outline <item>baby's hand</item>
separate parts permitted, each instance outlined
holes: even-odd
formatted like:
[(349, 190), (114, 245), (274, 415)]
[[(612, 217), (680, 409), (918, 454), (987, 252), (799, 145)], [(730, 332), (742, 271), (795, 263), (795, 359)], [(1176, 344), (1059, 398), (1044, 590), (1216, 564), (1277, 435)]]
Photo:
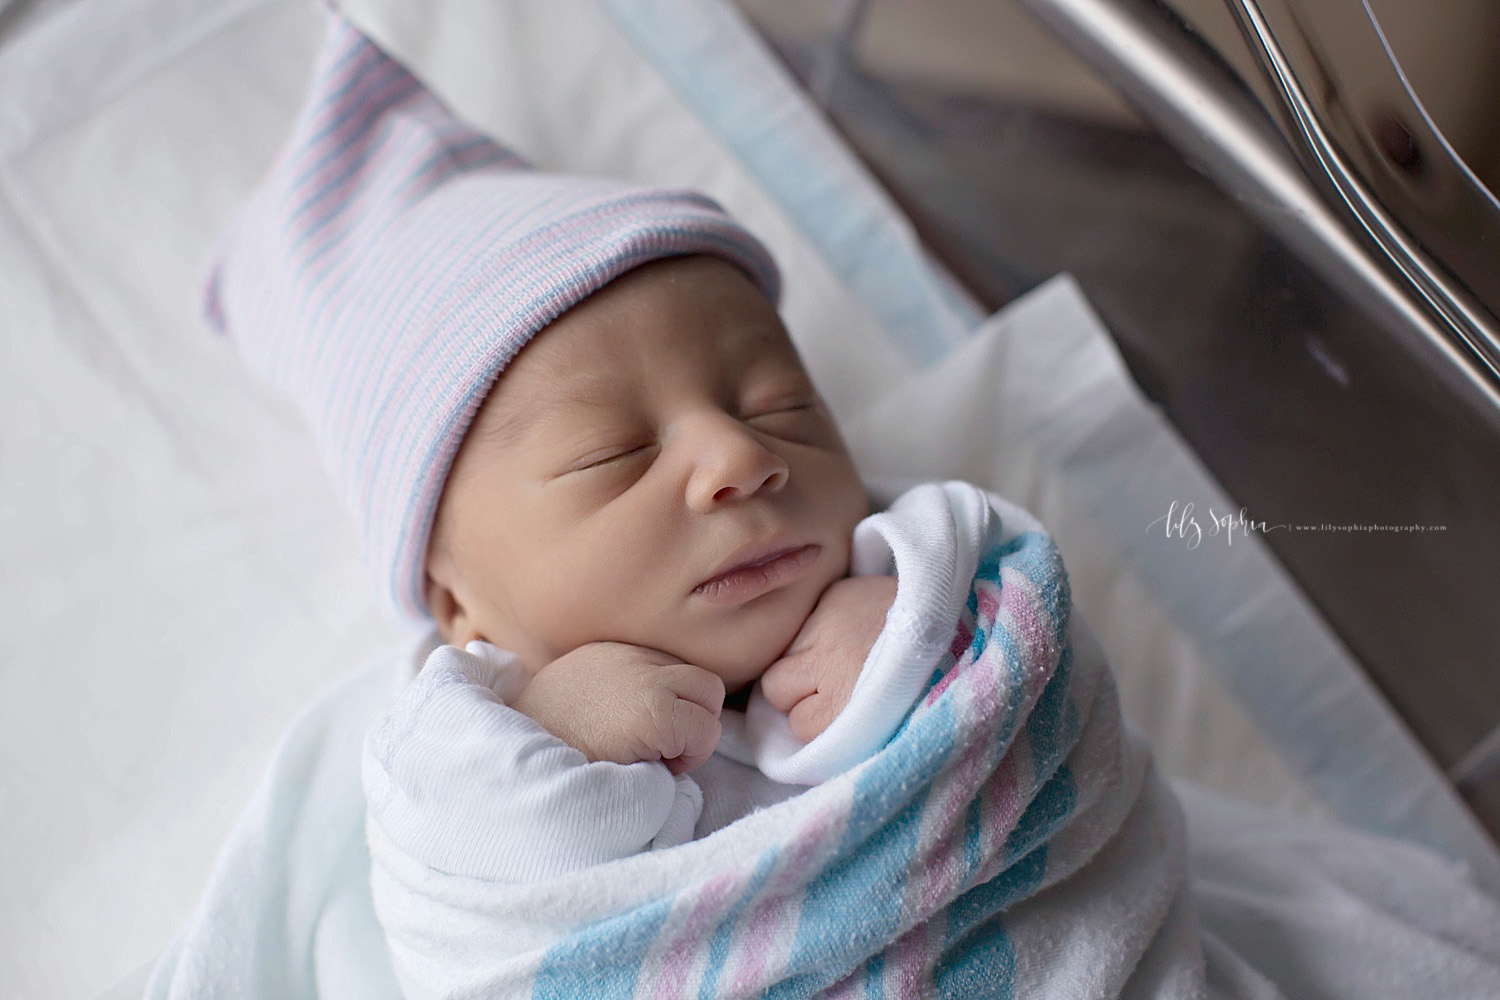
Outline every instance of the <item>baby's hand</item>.
[(614, 642), (588, 643), (549, 663), (530, 680), (512, 706), (594, 761), (629, 763), (660, 760), (675, 774), (693, 770), (711, 757), (720, 737), (719, 717), (726, 691), (719, 676), (649, 648)]
[(888, 576), (856, 576), (835, 581), (827, 589), (782, 658), (772, 664), (761, 678), (762, 692), (772, 707), (788, 715), (791, 732), (806, 743), (824, 731), (847, 704), (863, 665), (881, 629), (896, 595), (896, 579)]

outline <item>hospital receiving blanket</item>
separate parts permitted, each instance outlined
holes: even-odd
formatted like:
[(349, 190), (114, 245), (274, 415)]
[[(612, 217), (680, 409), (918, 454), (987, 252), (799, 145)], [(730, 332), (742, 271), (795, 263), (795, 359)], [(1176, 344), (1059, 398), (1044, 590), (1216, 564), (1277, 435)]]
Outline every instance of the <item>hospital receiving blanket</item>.
[[(1186, 903), (1185, 854), (1179, 810), (1142, 749), (1124, 730), (1112, 682), (1099, 656), (1075, 645), (1067, 576), (1052, 540), (1025, 511), (965, 483), (918, 486), (857, 528), (855, 572), (895, 572), (899, 594), (870, 658), (885, 665), (879, 676), (916, 676), (916, 706), (896, 712), (894, 735), (851, 768), (698, 839), (593, 864), (549, 868), (529, 879), (482, 877), (480, 863), (437, 854), (409, 822), (387, 822), (391, 774), (402, 774), (390, 734), (377, 731), (369, 840), (375, 910), (386, 932), (396, 973), (407, 997), (533, 996), (537, 997), (864, 996), (1197, 996), (1203, 991), (1202, 957)], [(472, 730), (453, 741), (457, 769), (472, 761)], [(421, 760), (432, 762), (432, 734), (422, 735)]]

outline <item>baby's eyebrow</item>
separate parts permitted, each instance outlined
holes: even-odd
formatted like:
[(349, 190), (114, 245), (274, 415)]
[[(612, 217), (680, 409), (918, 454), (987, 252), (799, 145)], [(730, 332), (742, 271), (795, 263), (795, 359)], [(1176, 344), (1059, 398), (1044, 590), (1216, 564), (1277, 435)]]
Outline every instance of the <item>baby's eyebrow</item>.
[(501, 414), (485, 422), (480, 431), (482, 439), (490, 446), (503, 448), (515, 445), (558, 414), (570, 409), (582, 407), (603, 411), (607, 406), (602, 397), (599, 386), (590, 381), (581, 381), (557, 388), (531, 407), (511, 407)]

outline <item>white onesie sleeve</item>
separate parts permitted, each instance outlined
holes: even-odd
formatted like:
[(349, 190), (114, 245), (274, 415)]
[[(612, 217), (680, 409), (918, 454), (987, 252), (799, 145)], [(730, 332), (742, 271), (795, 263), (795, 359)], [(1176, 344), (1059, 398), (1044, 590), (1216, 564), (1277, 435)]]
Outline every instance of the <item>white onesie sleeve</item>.
[(506, 704), (525, 684), (524, 668), (514, 655), (483, 642), (472, 642), (464, 651), (449, 645), (438, 646), (366, 742), (361, 766), (369, 821), (406, 854), (437, 870), (491, 881), (518, 882), (546, 878), (633, 854), (647, 848), (671, 846), (691, 839), (702, 801), (700, 789), (688, 776), (673, 776), (663, 764), (594, 762)]

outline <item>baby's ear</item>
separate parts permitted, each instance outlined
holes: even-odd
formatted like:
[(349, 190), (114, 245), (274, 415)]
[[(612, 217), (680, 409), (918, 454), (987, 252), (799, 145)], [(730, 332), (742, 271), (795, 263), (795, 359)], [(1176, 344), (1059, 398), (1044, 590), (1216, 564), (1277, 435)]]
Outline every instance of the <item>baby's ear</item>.
[(438, 582), (429, 574), (427, 578), (427, 603), (441, 637), (445, 643), (462, 646), (477, 636), (466, 634), (472, 631), (472, 624), (466, 611), (451, 589), (445, 585)]

